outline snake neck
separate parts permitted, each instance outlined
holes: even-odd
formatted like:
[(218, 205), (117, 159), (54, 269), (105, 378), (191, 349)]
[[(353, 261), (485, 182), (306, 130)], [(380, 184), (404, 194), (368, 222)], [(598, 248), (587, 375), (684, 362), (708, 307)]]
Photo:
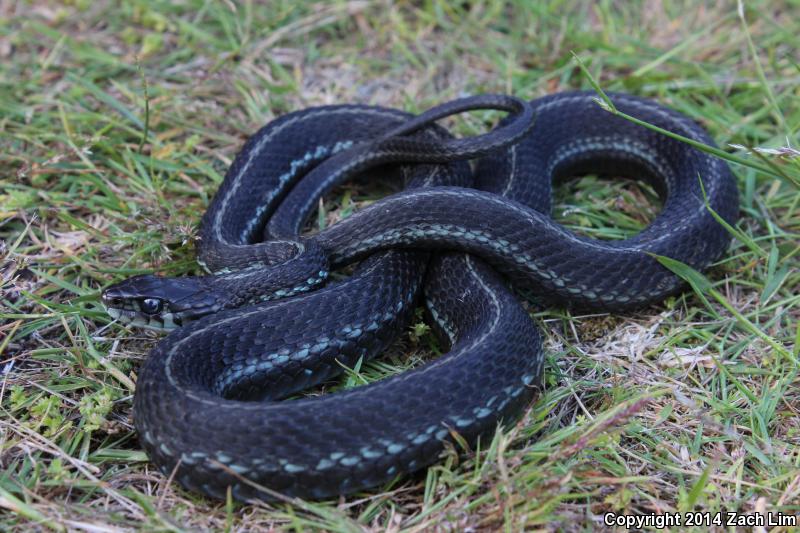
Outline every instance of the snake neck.
[(275, 263), (274, 256), (264, 261), (255, 261), (248, 263), (246, 267), (236, 270), (226, 270), (207, 277), (206, 282), (216, 293), (221, 294), (224, 301), (223, 308), (234, 308), (292, 296), (313, 290), (325, 282), (330, 270), (327, 252), (313, 239), (300, 239), (296, 241), (280, 241), (294, 246), (295, 252), (291, 258)]

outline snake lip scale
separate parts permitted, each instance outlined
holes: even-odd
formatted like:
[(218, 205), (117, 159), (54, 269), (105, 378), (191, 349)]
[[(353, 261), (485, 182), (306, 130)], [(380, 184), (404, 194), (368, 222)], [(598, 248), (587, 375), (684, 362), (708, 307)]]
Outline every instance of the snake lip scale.
[[(681, 281), (652, 256), (664, 255), (704, 270), (724, 252), (731, 238), (710, 210), (732, 225), (738, 217), (738, 192), (725, 161), (600, 109), (591, 92), (565, 92), (527, 102), (505, 95), (482, 95), (451, 101), (416, 116), (393, 109), (361, 105), (324, 106), (293, 112), (273, 120), (249, 139), (234, 161), (201, 221), (198, 261), (209, 274), (182, 278), (138, 276), (108, 287), (101, 297), (110, 315), (123, 323), (172, 331), (157, 344), (140, 371), (134, 401), (134, 421), (144, 449), (157, 466), (187, 488), (215, 497), (268, 500), (283, 496), (325, 498), (376, 486), (434, 463), (457, 434), (470, 444), (515, 420), (533, 398), (541, 380), (543, 361), (540, 334), (511, 287), (526, 286), (544, 301), (557, 305), (615, 312), (648, 306), (681, 289)], [(550, 218), (552, 183), (586, 173), (637, 178), (650, 182), (664, 201), (661, 213), (638, 235), (619, 241), (599, 241), (571, 233)], [(320, 396), (283, 400), (342, 373), (342, 369), (377, 355), (408, 326), (419, 303), (448, 352), (421, 367), (363, 386)], [(343, 181), (384, 175), (406, 187), (316, 234), (301, 236), (301, 229), (322, 196)], [(625, 113), (698, 142), (714, 145), (704, 129), (687, 117), (647, 99), (612, 92), (613, 104)], [(508, 112), (497, 128), (476, 137), (456, 138), (434, 121), (472, 109), (493, 109)], [(331, 281), (329, 272), (360, 260), (351, 276)]]

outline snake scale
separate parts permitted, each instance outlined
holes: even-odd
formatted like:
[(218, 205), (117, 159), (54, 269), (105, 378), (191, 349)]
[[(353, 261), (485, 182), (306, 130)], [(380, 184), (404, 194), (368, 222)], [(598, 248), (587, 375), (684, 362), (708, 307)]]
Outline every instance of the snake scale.
[[(107, 288), (102, 295), (110, 316), (135, 325), (174, 330), (157, 345), (140, 371), (134, 402), (134, 421), (144, 448), (158, 467), (186, 487), (221, 499), (229, 489), (236, 499), (272, 499), (280, 495), (319, 499), (375, 486), (429, 465), (459, 436), (471, 443), (514, 419), (531, 400), (542, 377), (543, 357), (539, 332), (509, 286), (525, 287), (554, 305), (614, 312), (643, 307), (679, 290), (682, 282), (651, 255), (664, 255), (704, 270), (725, 251), (730, 237), (709, 211), (709, 207), (730, 224), (737, 219), (738, 199), (734, 179), (723, 160), (600, 109), (592, 92), (565, 92), (526, 102), (509, 96), (485, 95), (455, 100), (416, 116), (392, 109), (352, 104), (311, 108), (278, 117), (251, 137), (234, 161), (202, 220), (197, 258), (210, 274), (176, 279), (140, 275)], [(635, 178), (651, 183), (664, 202), (660, 213), (640, 234), (620, 241), (601, 241), (574, 234), (550, 219), (552, 183), (586, 173)], [(448, 352), (420, 367), (367, 385), (328, 394), (284, 400), (380, 353), (407, 325), (420, 302)], [(301, 236), (301, 230), (322, 196), (336, 185), (354, 177), (386, 177), (406, 186), (318, 233)], [(685, 116), (646, 99), (611, 93), (616, 108), (659, 127), (712, 146), (713, 142), (701, 127)], [(494, 131), (457, 140), (434, 121), (449, 115), (479, 108), (508, 112)], [(358, 261), (352, 275), (328, 281), (329, 272)]]

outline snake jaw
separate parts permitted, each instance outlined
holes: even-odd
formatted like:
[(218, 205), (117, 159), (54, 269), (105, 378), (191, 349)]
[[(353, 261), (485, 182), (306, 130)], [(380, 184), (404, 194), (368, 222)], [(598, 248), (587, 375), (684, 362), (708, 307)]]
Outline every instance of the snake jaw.
[(218, 311), (224, 307), (222, 299), (205, 282), (203, 277), (167, 278), (150, 275), (144, 275), (127, 279), (104, 290), (101, 297), (102, 303), (111, 317), (121, 322), (139, 327), (161, 331), (169, 331), (204, 316)]

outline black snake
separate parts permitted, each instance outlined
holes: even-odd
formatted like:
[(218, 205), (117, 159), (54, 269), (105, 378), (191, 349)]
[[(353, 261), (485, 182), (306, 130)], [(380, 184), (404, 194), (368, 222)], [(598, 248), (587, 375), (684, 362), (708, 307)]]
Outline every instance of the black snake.
[[(725, 163), (690, 146), (606, 112), (596, 104), (593, 93), (575, 92), (546, 96), (528, 103), (506, 96), (478, 96), (447, 103), (417, 117), (392, 109), (355, 105), (312, 108), (282, 116), (261, 129), (245, 144), (204, 216), (200, 230), (199, 260), (213, 275), (171, 279), (141, 275), (106, 289), (102, 298), (111, 315), (127, 322), (164, 329), (182, 325), (158, 344), (139, 373), (134, 404), (135, 424), (151, 460), (185, 486), (221, 498), (229, 487), (237, 499), (270, 499), (278, 495), (322, 498), (377, 485), (432, 463), (456, 434), (471, 442), (513, 419), (532, 398), (541, 375), (543, 358), (539, 333), (505, 281), (531, 288), (536, 295), (560, 305), (617, 312), (657, 302), (681, 287), (681, 281), (650, 254), (664, 255), (703, 270), (725, 250), (730, 237), (707, 208), (733, 224), (738, 204), (736, 185)], [(552, 182), (587, 173), (632, 177), (650, 182), (663, 199), (663, 210), (650, 225), (634, 237), (618, 241), (600, 241), (576, 235), (549, 218)], [(379, 353), (407, 325), (420, 298), (449, 352), (424, 366), (372, 384), (325, 395), (278, 402)], [(314, 235), (299, 237), (301, 228), (323, 194), (353, 175), (392, 177), (408, 186)], [(612, 93), (613, 104), (623, 112), (702, 143), (714, 144), (701, 127), (686, 117), (646, 99)], [(455, 139), (432, 121), (476, 107), (510, 112), (495, 130), (478, 137)], [(351, 277), (325, 284), (328, 272), (363, 258)], [(473, 168), (463, 160), (479, 157)]]

